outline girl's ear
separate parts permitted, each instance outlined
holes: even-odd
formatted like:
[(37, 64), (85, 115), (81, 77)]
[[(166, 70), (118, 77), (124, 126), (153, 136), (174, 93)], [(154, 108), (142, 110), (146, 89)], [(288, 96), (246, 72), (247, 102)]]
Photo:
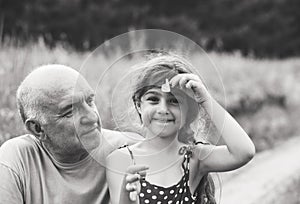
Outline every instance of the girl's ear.
[(135, 105), (137, 110), (140, 115), (141, 113), (141, 106), (140, 102), (136, 102), (136, 104)]

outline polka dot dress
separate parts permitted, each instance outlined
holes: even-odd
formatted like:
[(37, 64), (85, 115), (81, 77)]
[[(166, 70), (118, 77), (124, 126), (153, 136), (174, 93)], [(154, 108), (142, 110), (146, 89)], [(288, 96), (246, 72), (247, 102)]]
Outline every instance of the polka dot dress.
[(140, 199), (140, 204), (195, 204), (195, 200), (196, 201), (198, 196), (196, 195), (193, 196), (190, 191), (189, 184), (189, 155), (186, 153), (184, 156), (184, 160), (182, 164), (182, 167), (184, 171), (184, 174), (180, 181), (176, 184), (167, 188), (159, 186), (152, 184), (146, 180), (141, 180), (141, 191), (139, 195)]

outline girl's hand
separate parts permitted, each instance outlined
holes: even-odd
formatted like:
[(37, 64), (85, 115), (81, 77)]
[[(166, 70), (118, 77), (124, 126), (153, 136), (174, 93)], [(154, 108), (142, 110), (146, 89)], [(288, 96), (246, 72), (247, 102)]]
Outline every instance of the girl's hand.
[(196, 102), (200, 103), (200, 104), (210, 99), (211, 97), (208, 91), (205, 86), (201, 80), (197, 75), (188, 73), (186, 74), (179, 74), (173, 77), (170, 81), (170, 85), (172, 88), (177, 87), (178, 87), (182, 90), (188, 95), (196, 100)]
[(140, 180), (146, 176), (146, 170), (150, 169), (149, 168), (149, 167), (142, 165), (133, 165), (129, 166), (126, 172), (126, 174), (123, 182), (125, 186), (126, 191), (129, 193), (129, 199), (134, 202), (135, 201), (137, 201), (138, 194), (139, 194), (141, 189)]

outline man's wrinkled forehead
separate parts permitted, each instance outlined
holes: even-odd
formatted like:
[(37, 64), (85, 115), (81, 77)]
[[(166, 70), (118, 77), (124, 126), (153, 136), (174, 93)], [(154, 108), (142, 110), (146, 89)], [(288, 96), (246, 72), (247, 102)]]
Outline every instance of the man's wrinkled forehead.
[(55, 103), (57, 104), (67, 99), (72, 101), (73, 100), (83, 100), (83, 98), (85, 98), (89, 95), (94, 94), (94, 90), (90, 87), (88, 83), (82, 76), (78, 75), (77, 77), (75, 76), (70, 76), (63, 79), (65, 80), (56, 80), (61, 78), (53, 78), (53, 80), (48, 80), (46, 84), (45, 84), (40, 88), (39, 88), (43, 93), (44, 91), (44, 97), (46, 103), (48, 99), (50, 103)]
[(95, 93), (90, 88), (89, 90), (83, 91), (77, 91), (66, 95), (61, 97), (59, 102), (58, 105), (59, 108), (63, 108), (68, 105), (70, 104), (74, 104), (81, 103), (85, 101), (89, 98), (93, 98), (95, 97)]

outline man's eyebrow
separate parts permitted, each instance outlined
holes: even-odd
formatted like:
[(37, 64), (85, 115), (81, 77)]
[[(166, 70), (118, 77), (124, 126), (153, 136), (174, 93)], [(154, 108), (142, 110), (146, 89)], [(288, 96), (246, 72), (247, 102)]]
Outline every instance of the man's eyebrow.
[(66, 107), (60, 108), (59, 112), (60, 114), (65, 112), (65, 111), (69, 110), (73, 108), (73, 104), (69, 104), (69, 105), (64, 106)]
[(84, 101), (89, 98), (93, 98), (95, 97), (95, 93), (94, 92), (90, 92), (86, 94), (82, 93), (75, 95), (71, 96), (67, 96), (60, 102), (58, 106), (61, 113), (73, 107), (73, 105)]
[(66, 98), (61, 102), (60, 102), (58, 106), (59, 110), (59, 113), (62, 113), (69, 109), (72, 109), (74, 102), (73, 104), (74, 100), (73, 102), (73, 97), (68, 97), (70, 98)]

